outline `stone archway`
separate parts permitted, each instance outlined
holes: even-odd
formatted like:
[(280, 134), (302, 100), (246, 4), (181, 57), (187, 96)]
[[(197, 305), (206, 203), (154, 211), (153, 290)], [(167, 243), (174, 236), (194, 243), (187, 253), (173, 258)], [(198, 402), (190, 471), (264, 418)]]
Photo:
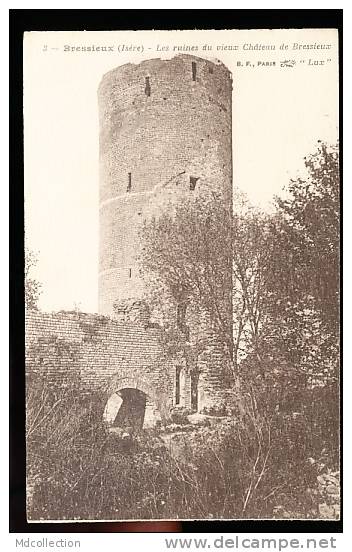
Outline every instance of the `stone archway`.
[(139, 430), (143, 428), (145, 418), (147, 398), (146, 394), (138, 389), (130, 388), (124, 388), (117, 391), (117, 395), (119, 395), (122, 401), (116, 413), (116, 415), (112, 425), (116, 427), (126, 428), (130, 428), (134, 430)]
[[(143, 428), (154, 427), (158, 421), (161, 421), (161, 410), (159, 407), (159, 397), (157, 397), (154, 389), (144, 380), (140, 378), (128, 377), (120, 377), (117, 375), (111, 379), (106, 388), (104, 418), (107, 423), (112, 427), (120, 427), (135, 431)], [(109, 404), (114, 399), (116, 410), (106, 416), (107, 409)]]

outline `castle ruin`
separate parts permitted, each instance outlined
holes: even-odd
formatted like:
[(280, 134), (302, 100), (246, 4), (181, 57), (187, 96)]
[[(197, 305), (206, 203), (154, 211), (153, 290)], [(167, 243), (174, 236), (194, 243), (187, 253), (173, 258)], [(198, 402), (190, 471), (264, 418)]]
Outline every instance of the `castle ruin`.
[[(202, 411), (203, 407), (215, 406), (226, 393), (226, 369), (222, 347), (217, 341), (203, 313), (187, 312), (188, 342), (191, 349), (196, 332), (203, 332), (209, 342), (191, 369), (180, 355), (169, 359), (161, 346), (163, 327), (150, 324), (148, 307), (144, 302), (146, 283), (141, 275), (138, 259), (141, 244), (140, 233), (143, 222), (175, 204), (196, 196), (219, 191), (232, 207), (232, 80), (230, 72), (223, 64), (188, 55), (179, 55), (169, 60), (154, 59), (118, 67), (104, 75), (98, 90), (100, 137), (100, 184), (99, 205), (100, 227), (99, 264), (99, 314), (27, 312), (26, 334), (27, 370), (45, 370), (54, 378), (61, 372), (76, 370), (79, 374), (83, 392), (101, 395), (104, 405), (112, 395), (118, 395), (121, 404), (117, 415), (110, 423), (117, 425), (132, 424), (131, 417), (141, 427), (165, 416), (171, 407), (183, 406), (193, 411)], [(53, 344), (68, 341), (75, 350), (70, 362), (60, 359), (60, 372), (53, 354)], [(229, 324), (231, 324), (231, 274), (229, 269), (227, 295), (229, 299)]]

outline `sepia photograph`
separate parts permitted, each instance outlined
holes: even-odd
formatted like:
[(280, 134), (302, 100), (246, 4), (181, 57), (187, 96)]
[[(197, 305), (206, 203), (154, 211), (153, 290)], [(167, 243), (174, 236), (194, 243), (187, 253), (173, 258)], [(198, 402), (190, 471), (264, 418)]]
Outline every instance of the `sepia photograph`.
[(55, 522), (173, 520), (340, 520), (340, 214), (338, 30), (333, 29), (278, 29), (163, 31), (71, 31), (25, 32), (23, 45), (24, 133), (26, 457), (26, 507), (28, 523)]

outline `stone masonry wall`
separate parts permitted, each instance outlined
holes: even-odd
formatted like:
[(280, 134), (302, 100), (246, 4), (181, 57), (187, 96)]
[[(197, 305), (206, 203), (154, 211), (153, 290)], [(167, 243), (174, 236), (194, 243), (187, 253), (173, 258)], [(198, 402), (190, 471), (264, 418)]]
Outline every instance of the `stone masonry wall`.
[[(127, 388), (135, 388), (147, 394), (147, 411), (154, 411), (157, 417), (166, 418), (171, 407), (175, 405), (175, 383), (177, 366), (181, 371), (180, 405), (191, 409), (191, 378), (184, 358), (179, 356), (167, 357), (162, 345), (162, 329), (146, 325), (145, 320), (139, 321), (134, 316), (129, 320), (113, 320), (102, 315), (68, 312), (46, 313), (39, 311), (26, 311), (26, 375), (35, 373), (48, 380), (48, 384), (63, 384), (67, 376), (75, 375), (79, 383), (80, 393), (87, 396), (96, 395), (103, 405), (117, 391)], [(198, 360), (200, 371), (198, 390), (198, 399), (199, 411), (205, 406), (216, 405), (218, 400), (224, 397), (223, 385), (225, 380), (224, 355), (219, 353), (219, 345), (209, 335), (209, 343)]]
[[(164, 358), (159, 339), (160, 330), (143, 326), (135, 322), (119, 322), (103, 316), (89, 314), (64, 312), (54, 313), (45, 313), (38, 311), (28, 311), (26, 315), (26, 373), (37, 372), (48, 377), (49, 381), (60, 383), (68, 373), (75, 373), (79, 378), (82, 394), (91, 394), (97, 392), (105, 402), (114, 392), (127, 387), (137, 388), (147, 394), (148, 400), (156, 406), (160, 413), (164, 414), (173, 403), (173, 380), (174, 368), (172, 362)], [(57, 355), (58, 348), (61, 355), (59, 364)]]

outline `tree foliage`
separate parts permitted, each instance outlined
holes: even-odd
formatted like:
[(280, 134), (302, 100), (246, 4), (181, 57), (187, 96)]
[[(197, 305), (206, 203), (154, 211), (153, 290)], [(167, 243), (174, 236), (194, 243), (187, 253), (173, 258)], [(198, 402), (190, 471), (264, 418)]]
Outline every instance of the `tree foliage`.
[(154, 218), (144, 226), (142, 239), (144, 243), (141, 259), (144, 272), (151, 285), (154, 304), (159, 303), (165, 319), (171, 319), (169, 308), (173, 313), (179, 304), (205, 311), (215, 324), (223, 342), (231, 349), (232, 343), (231, 327), (228, 322), (228, 308), (231, 290), (231, 283), (228, 276), (231, 259), (230, 251), (231, 245), (229, 208), (222, 202), (220, 196), (214, 193), (210, 199), (197, 198), (191, 202), (177, 204), (174, 213), (165, 212), (158, 218)]
[[(252, 208), (242, 194), (236, 193), (232, 216), (221, 194), (200, 196), (177, 205), (173, 213), (165, 213), (144, 225), (142, 238), (144, 246), (141, 260), (144, 272), (154, 286), (154, 304), (158, 303), (165, 315), (170, 303), (196, 305), (199, 312), (206, 312), (219, 338), (226, 346), (230, 354), (234, 375), (252, 379), (258, 377), (270, 383), (282, 379), (287, 385), (303, 385), (336, 377), (338, 356), (339, 234), (339, 185), (338, 148), (320, 144), (317, 151), (305, 160), (307, 177), (293, 180), (288, 185), (285, 198), (276, 198), (276, 211), (269, 215)], [(228, 311), (232, 301), (232, 313)]]
[(329, 148), (322, 143), (314, 154), (305, 159), (307, 174), (305, 179), (299, 178), (290, 182), (287, 189), (288, 194), (285, 199), (276, 198), (277, 214), (273, 228), (273, 248), (271, 279), (268, 284), (267, 293), (273, 297), (271, 305), (272, 317), (277, 324), (281, 322), (281, 328), (273, 345), (277, 352), (281, 347), (281, 355), (291, 367), (302, 372), (310, 381), (312, 377), (322, 380), (327, 377), (336, 379), (338, 370), (339, 322), (339, 171), (337, 146)]
[(310, 296), (326, 327), (330, 331), (337, 327), (339, 302), (339, 248), (340, 224), (339, 219), (340, 209), (339, 176), (338, 146), (328, 148), (326, 144), (320, 144), (317, 152), (305, 159), (307, 177), (303, 179), (291, 180), (288, 189), (288, 199), (276, 199), (278, 211), (282, 217), (282, 233), (286, 244), (285, 248), (290, 260), (291, 265), (295, 267), (294, 282), (290, 287), (292, 295)]
[(24, 282), (25, 286), (25, 305), (26, 309), (38, 309), (38, 303), (41, 292), (41, 284), (34, 278), (31, 275), (33, 268), (37, 265), (38, 259), (36, 255), (32, 250), (26, 249), (25, 256), (25, 278)]

